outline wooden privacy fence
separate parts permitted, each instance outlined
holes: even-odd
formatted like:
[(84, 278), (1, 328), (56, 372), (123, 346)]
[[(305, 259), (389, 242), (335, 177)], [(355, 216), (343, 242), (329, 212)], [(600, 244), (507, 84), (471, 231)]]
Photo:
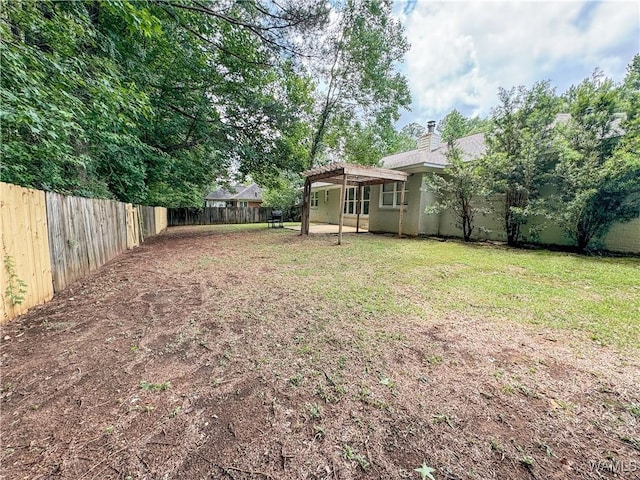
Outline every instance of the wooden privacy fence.
[(52, 263), (52, 271), (54, 291), (58, 292), (75, 281), (85, 276), (119, 254), (127, 248), (127, 225), (125, 204), (115, 201), (63, 196), (55, 193), (46, 193), (49, 240)]
[(141, 237), (142, 239), (159, 234), (161, 232), (168, 227), (167, 216), (167, 209), (163, 207), (143, 206), (141, 205), (137, 207), (141, 217), (141, 224), (142, 228)]
[(147, 237), (156, 235), (167, 227), (167, 208), (139, 206), (108, 200), (74, 197), (24, 188), (0, 182), (0, 292), (1, 302), (0, 321), (4, 321), (25, 312), (29, 308), (45, 302), (62, 289), (96, 269), (126, 249), (135, 247)]
[(172, 208), (168, 209), (168, 226), (200, 225), (219, 224), (230, 224), (257, 223), (266, 222), (272, 211), (272, 207), (207, 207), (205, 208)]
[(12, 318), (25, 312), (29, 308), (47, 301), (53, 297), (51, 260), (47, 230), (47, 218), (45, 192), (24, 188), (0, 182), (0, 298), (0, 320)]

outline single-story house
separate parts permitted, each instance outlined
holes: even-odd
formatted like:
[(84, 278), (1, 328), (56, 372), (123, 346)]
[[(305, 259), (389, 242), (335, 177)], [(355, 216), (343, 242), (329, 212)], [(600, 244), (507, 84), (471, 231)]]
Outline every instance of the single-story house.
[[(410, 235), (456, 235), (455, 230), (445, 228), (443, 215), (424, 213), (427, 206), (435, 201), (433, 195), (423, 189), (423, 181), (426, 174), (443, 171), (446, 166), (446, 145), (441, 143), (439, 134), (435, 130), (435, 122), (430, 122), (428, 130), (419, 140), (417, 149), (382, 158), (382, 168), (402, 171), (408, 174), (405, 193), (405, 212), (403, 222), (403, 233)], [(373, 232), (397, 232), (401, 183), (397, 182), (380, 185), (373, 185), (365, 187), (362, 195), (360, 224)], [(310, 222), (338, 224), (339, 209), (341, 185), (317, 183), (311, 187)], [(465, 159), (472, 160), (481, 157), (486, 151), (483, 133), (461, 138), (458, 144), (463, 151)], [(357, 208), (356, 203), (356, 186), (348, 187), (344, 207), (344, 224), (355, 226)]]
[(228, 189), (220, 188), (208, 194), (205, 198), (205, 207), (260, 207), (263, 201), (262, 194), (262, 189), (255, 183), (247, 186), (239, 185), (232, 186)]
[[(434, 194), (424, 187), (425, 176), (435, 173), (443, 172), (447, 165), (446, 144), (441, 143), (439, 134), (435, 130), (435, 122), (429, 122), (427, 131), (419, 140), (417, 149), (384, 157), (380, 163), (383, 168), (408, 173), (405, 190), (402, 232), (407, 235), (442, 236), (461, 237), (462, 233), (452, 212), (425, 213), (426, 208), (435, 202)], [(401, 182), (365, 186), (360, 203), (360, 226), (367, 228), (371, 232), (397, 233), (400, 206)], [(341, 185), (318, 182), (311, 186), (310, 212), (309, 217), (311, 222), (339, 224), (339, 205), (341, 201)], [(615, 224), (604, 240), (605, 247), (615, 251), (640, 252), (640, 218), (624, 224)], [(501, 219), (491, 215), (475, 219), (476, 228), (473, 237), (479, 239), (507, 241)], [(469, 161), (482, 157), (487, 150), (484, 134), (480, 133), (460, 138), (457, 145), (463, 152), (463, 158)], [(355, 226), (357, 217), (357, 186), (348, 186), (343, 208), (345, 225)], [(559, 226), (546, 226), (537, 236), (539, 242), (545, 244), (567, 245), (568, 240)], [(529, 232), (525, 227), (524, 235), (528, 236)]]

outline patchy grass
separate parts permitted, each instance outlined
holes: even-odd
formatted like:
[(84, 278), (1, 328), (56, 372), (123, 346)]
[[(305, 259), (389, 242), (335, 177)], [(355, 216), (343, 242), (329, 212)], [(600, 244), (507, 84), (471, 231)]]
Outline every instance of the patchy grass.
[(291, 266), (289, 281), (303, 282), (309, 290), (342, 310), (360, 310), (366, 315), (387, 316), (444, 316), (448, 314), (475, 315), (500, 321), (511, 321), (582, 332), (599, 344), (612, 344), (618, 347), (640, 347), (640, 258), (590, 257), (560, 252), (517, 250), (499, 246), (436, 241), (424, 239), (400, 239), (365, 234), (348, 236), (342, 246), (333, 246), (331, 238), (327, 236), (323, 248), (308, 248), (308, 242), (293, 243), (286, 251), (276, 251), (278, 247), (268, 244), (255, 244), (256, 251), (278, 257), (280, 263)]
[[(63, 478), (383, 478), (393, 480), (412, 478), (547, 478), (615, 478), (610, 464), (626, 472), (639, 448), (638, 425), (640, 399), (639, 258), (594, 258), (540, 251), (518, 251), (496, 246), (367, 235), (346, 235), (342, 247), (331, 234), (300, 237), (296, 232), (257, 225), (218, 227), (175, 228), (122, 255), (57, 295), (52, 301), (1, 327), (3, 376), (0, 397), (7, 415), (0, 416), (4, 445), (0, 458), (8, 478), (38, 478), (60, 472)], [(74, 328), (54, 328), (72, 321)]]

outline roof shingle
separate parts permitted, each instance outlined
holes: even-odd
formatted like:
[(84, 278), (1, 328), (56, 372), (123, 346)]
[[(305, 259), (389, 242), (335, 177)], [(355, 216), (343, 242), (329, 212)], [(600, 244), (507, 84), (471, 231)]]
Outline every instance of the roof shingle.
[[(383, 168), (395, 169), (399, 169), (417, 166), (427, 166), (444, 168), (447, 164), (446, 152), (448, 148), (446, 144), (444, 144), (432, 151), (425, 149), (417, 149), (388, 156), (382, 159)], [(462, 138), (457, 141), (457, 145), (463, 152), (463, 159), (466, 161), (474, 160), (484, 155), (486, 151), (486, 145), (483, 132)]]

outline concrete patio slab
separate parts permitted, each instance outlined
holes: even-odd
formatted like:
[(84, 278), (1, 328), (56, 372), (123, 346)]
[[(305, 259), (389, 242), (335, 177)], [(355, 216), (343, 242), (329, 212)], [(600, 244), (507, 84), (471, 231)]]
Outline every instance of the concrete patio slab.
[[(310, 233), (329, 234), (338, 234), (339, 226), (332, 224), (310, 224)], [(343, 233), (356, 233), (356, 228), (351, 226), (343, 225)], [(286, 228), (293, 230), (300, 231), (302, 226), (299, 224), (296, 225), (285, 225), (285, 229)], [(360, 226), (359, 233), (365, 233), (369, 230)]]

